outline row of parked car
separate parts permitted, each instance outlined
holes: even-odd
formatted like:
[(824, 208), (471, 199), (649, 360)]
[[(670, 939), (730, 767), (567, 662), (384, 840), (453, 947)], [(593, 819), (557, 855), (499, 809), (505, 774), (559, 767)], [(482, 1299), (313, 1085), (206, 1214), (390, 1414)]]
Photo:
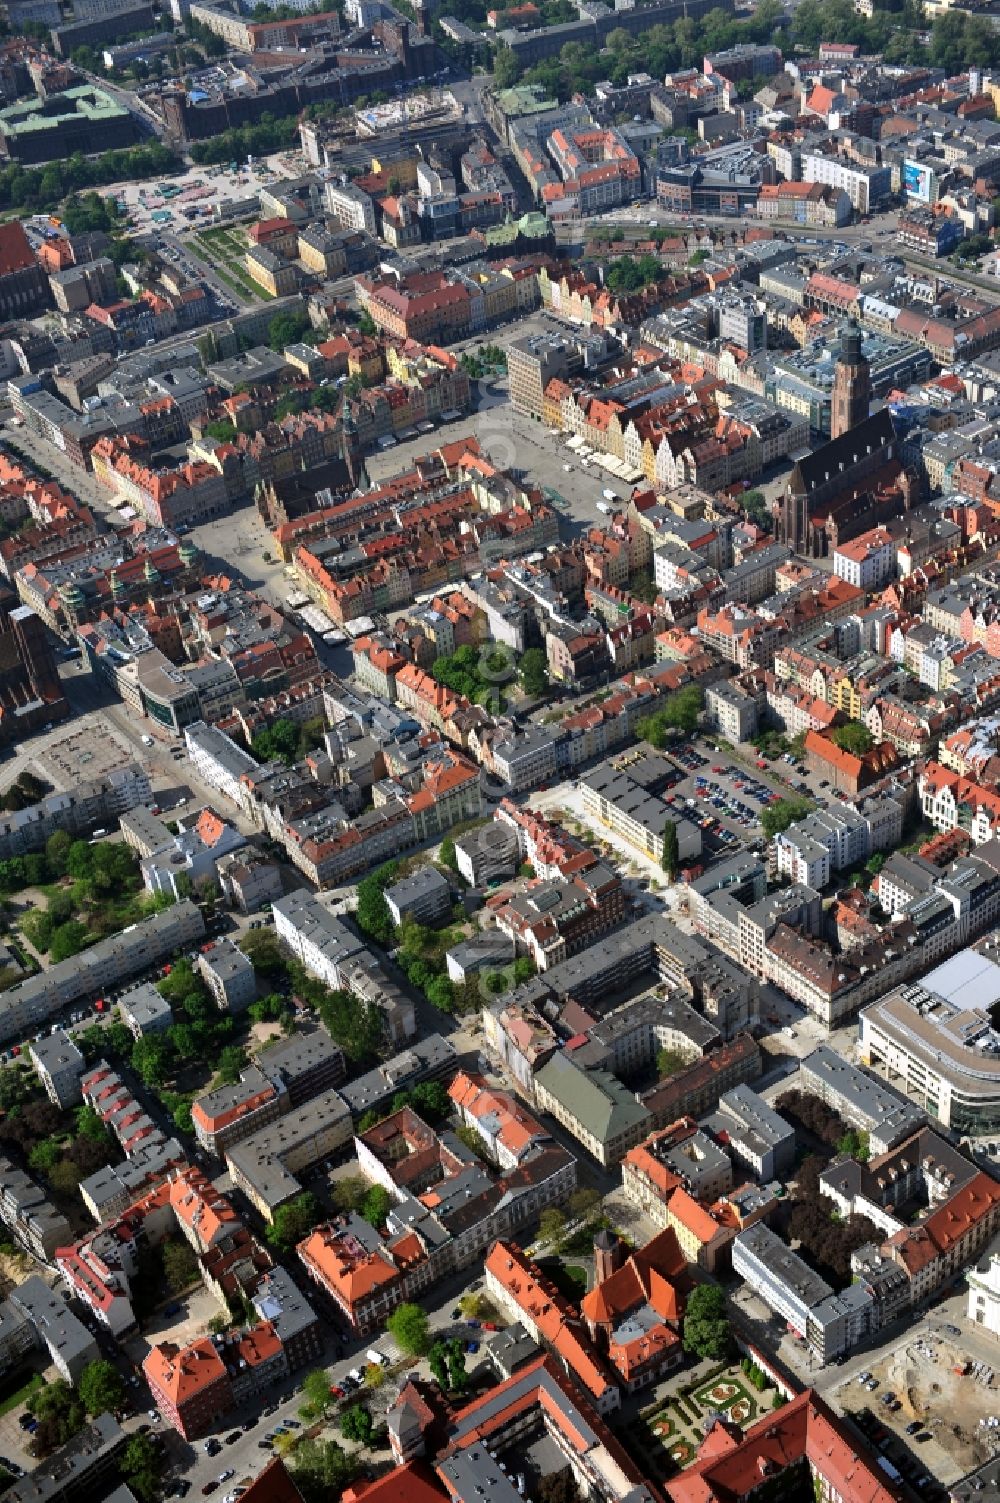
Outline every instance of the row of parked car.
[[(922, 1462), (909, 1451), (901, 1438), (886, 1428), (872, 1411), (866, 1408), (851, 1417), (880, 1454), (880, 1464), (893, 1481), (903, 1477), (922, 1493), (943, 1496), (943, 1489), (923, 1468)], [(906, 1428), (906, 1434), (920, 1443), (932, 1438), (919, 1421), (914, 1421)], [(892, 1395), (893, 1400), (899, 1405), (899, 1401)]]

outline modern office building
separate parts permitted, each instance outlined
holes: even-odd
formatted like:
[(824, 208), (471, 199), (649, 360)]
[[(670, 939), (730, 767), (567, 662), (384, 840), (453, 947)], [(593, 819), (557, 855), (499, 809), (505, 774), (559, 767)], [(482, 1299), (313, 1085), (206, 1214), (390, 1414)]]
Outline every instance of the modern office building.
[(993, 1024), (993, 1012), (1000, 997), (1000, 953), (994, 940), (986, 940), (977, 947), (959, 952), (918, 981), (895, 989), (865, 1009), (860, 1016), (860, 1054), (865, 1064), (916, 1109), (928, 1112), (946, 1127), (971, 1136), (1000, 1133), (1000, 1034)]

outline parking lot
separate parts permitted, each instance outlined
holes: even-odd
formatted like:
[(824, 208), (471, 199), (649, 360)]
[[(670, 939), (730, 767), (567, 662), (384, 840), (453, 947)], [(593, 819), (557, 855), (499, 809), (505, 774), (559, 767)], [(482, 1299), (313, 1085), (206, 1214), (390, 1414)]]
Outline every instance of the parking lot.
[(684, 776), (663, 797), (676, 808), (681, 801), (696, 813), (705, 835), (713, 836), (716, 844), (723, 851), (733, 851), (745, 842), (755, 840), (761, 835), (760, 810), (781, 796), (747, 770), (722, 760), (710, 760), (710, 754), (686, 742), (681, 746), (668, 749), (667, 754)]

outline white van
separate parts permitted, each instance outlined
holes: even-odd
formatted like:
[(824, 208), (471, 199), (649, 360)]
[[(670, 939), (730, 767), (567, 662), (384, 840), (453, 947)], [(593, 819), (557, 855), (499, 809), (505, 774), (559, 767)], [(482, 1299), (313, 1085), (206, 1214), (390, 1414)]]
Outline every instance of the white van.
[(366, 1351), (366, 1358), (368, 1363), (373, 1366), (386, 1367), (389, 1365), (389, 1358), (377, 1349), (373, 1348)]

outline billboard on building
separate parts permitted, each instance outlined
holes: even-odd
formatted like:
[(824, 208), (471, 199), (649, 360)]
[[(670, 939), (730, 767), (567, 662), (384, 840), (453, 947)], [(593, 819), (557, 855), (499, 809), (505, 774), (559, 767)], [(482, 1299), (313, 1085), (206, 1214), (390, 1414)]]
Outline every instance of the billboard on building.
[(903, 168), (903, 186), (907, 197), (925, 203), (930, 203), (933, 173), (931, 168), (916, 162), (904, 159)]

